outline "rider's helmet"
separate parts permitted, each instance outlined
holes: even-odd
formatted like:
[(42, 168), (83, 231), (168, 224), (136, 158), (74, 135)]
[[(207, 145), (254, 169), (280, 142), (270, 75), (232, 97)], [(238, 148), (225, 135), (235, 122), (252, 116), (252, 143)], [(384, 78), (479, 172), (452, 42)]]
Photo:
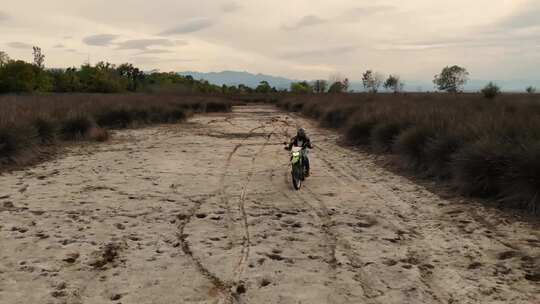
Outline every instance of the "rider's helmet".
[(297, 134), (298, 137), (300, 137), (304, 138), (306, 135), (305, 129), (303, 128), (299, 128)]

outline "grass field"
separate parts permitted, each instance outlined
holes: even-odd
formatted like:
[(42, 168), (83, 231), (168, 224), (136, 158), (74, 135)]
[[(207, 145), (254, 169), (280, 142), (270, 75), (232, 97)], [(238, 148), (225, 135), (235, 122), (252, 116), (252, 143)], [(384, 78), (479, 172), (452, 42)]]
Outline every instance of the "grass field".
[(479, 94), (375, 94), (318, 95), (294, 96), (282, 99), (278, 104), (289, 111), (300, 112), (319, 121), (324, 126), (341, 130), (347, 143), (363, 146), (376, 153), (389, 153), (397, 155), (400, 165), (423, 177), (448, 181), (462, 193), (466, 195), (495, 199), (506, 206), (523, 208), (537, 214), (540, 210), (540, 95), (504, 94), (494, 100), (487, 100)]

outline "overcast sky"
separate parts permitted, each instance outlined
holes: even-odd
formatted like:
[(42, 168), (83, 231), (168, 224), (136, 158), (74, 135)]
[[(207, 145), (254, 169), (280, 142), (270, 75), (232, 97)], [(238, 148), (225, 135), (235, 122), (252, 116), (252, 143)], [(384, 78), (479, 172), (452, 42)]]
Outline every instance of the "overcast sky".
[(78, 66), (89, 58), (92, 63), (102, 60), (116, 63), (131, 62), (147, 70), (155, 68), (164, 71), (196, 70), (202, 72), (228, 70), (237, 70), (285, 76), (297, 79), (328, 78), (330, 74), (339, 73), (352, 79), (361, 79), (361, 72), (369, 68), (385, 73), (399, 73), (404, 79), (429, 80), (445, 65), (457, 64), (467, 67), (474, 79), (540, 79), (540, 1), (536, 0), (327, 0), (290, 0), (286, 1), (246, 0), (242, 1), (214, 0), (91, 0), (6, 1), (0, 8), (0, 50), (6, 51), (12, 58), (31, 60), (31, 45), (40, 45), (45, 52), (47, 67)]

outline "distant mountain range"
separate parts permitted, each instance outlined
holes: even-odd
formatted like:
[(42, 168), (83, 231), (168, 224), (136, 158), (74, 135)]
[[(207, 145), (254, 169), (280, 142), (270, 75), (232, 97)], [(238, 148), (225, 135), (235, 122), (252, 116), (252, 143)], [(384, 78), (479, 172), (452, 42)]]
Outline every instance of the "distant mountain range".
[(243, 84), (250, 87), (257, 87), (261, 81), (267, 81), (270, 85), (280, 89), (284, 89), (289, 88), (291, 83), (297, 81), (286, 78), (262, 74), (254, 74), (246, 72), (232, 71), (228, 71), (204, 73), (189, 71), (184, 72), (180, 72), (179, 75), (190, 75), (196, 79), (203, 79), (213, 84), (220, 85), (220, 86), (224, 84), (229, 86)]
[[(267, 81), (270, 85), (280, 89), (288, 89), (291, 83), (300, 80), (295, 80), (283, 77), (261, 74), (255, 74), (247, 72), (233, 71), (228, 71), (204, 73), (191, 71), (186, 71), (177, 73), (185, 76), (190, 75), (196, 79), (203, 79), (220, 86), (224, 84), (229, 86), (243, 84), (250, 87), (256, 87), (262, 81)], [(540, 80), (535, 81), (515, 79), (516, 80), (505, 80), (493, 81), (501, 87), (503, 91), (516, 92), (524, 92), (526, 87), (531, 86), (536, 86), (540, 91)], [(432, 82), (410, 80), (404, 79), (406, 91), (435, 91), (434, 86)], [(481, 90), (489, 81), (483, 80), (471, 79), (465, 87), (466, 91), (472, 92)], [(359, 92), (364, 91), (362, 83), (358, 81), (351, 81), (350, 85), (350, 89)]]

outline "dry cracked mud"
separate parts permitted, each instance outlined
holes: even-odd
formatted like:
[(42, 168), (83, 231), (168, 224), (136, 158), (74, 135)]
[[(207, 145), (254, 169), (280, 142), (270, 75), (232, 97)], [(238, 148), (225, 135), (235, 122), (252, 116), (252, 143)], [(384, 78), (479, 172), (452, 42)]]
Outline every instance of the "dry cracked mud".
[[(115, 132), (111, 142), (73, 147), (63, 156), (32, 168), (0, 176), (0, 303), (7, 303), (318, 303), (540, 303), (540, 233), (537, 223), (510, 219), (499, 212), (472, 202), (443, 199), (408, 179), (389, 172), (376, 165), (372, 156), (337, 145), (338, 137), (335, 132), (318, 128), (313, 122), (278, 110), (270, 105), (236, 106), (233, 113), (196, 116), (187, 123)], [(293, 191), (289, 175), (288, 156), (282, 145), (294, 132), (298, 125), (306, 126), (316, 146), (311, 155), (313, 173), (300, 191)]]

